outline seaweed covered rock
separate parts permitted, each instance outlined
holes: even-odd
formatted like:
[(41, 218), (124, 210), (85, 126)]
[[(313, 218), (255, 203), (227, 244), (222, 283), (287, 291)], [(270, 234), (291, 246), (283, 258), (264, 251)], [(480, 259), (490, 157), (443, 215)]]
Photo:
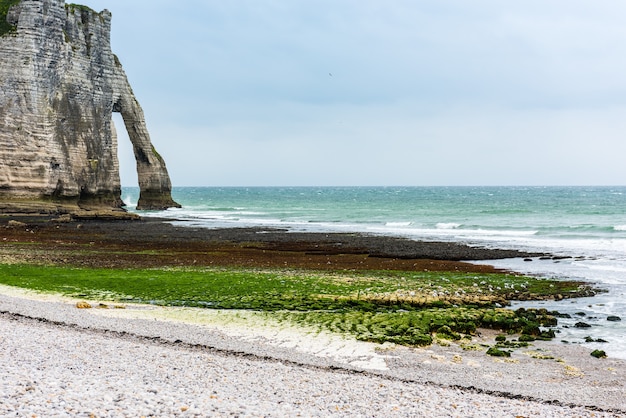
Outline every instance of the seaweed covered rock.
[(596, 358), (606, 358), (607, 356), (605, 352), (606, 351), (600, 350), (594, 350), (590, 355)]

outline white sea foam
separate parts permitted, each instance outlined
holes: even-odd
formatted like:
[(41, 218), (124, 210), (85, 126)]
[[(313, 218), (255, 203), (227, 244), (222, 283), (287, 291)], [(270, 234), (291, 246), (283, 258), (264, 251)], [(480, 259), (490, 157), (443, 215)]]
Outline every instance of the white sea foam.
[(456, 229), (460, 227), (461, 227), (462, 224), (450, 222), (449, 223), (445, 223), (441, 222), (442, 223), (437, 223), (436, 226), (437, 229)]
[(124, 204), (128, 207), (132, 207), (132, 208), (136, 207), (136, 203), (132, 198), (131, 196), (127, 195), (122, 200)]
[(479, 229), (461, 229), (457, 227), (439, 228), (441, 227), (431, 228), (412, 228), (392, 229), (382, 226), (368, 226), (366, 231), (384, 234), (400, 235), (408, 238), (421, 239), (453, 240), (472, 241), (478, 240), (487, 242), (496, 240), (508, 242), (512, 240), (517, 240), (522, 237), (531, 237), (536, 235), (537, 230), (501, 230)]
[(617, 225), (612, 228), (616, 231), (626, 231), (626, 225)]
[(392, 227), (406, 227), (411, 225), (413, 223), (411, 222), (387, 222), (386, 221), (385, 226)]

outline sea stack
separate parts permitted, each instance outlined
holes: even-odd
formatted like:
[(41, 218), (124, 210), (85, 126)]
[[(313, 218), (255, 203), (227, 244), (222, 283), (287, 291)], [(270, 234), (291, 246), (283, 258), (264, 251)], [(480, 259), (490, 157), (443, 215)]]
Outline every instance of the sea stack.
[(111, 13), (107, 10), (98, 13), (85, 6), (65, 4), (64, 0), (0, 0), (0, 211), (11, 212), (67, 213), (91, 211), (121, 211), (122, 205), (116, 132), (112, 120), (112, 112), (120, 112), (135, 152), (140, 193), (137, 209), (157, 210), (180, 206), (171, 198), (171, 183), (164, 161), (151, 143), (142, 109), (134, 95), (119, 59), (112, 53), (110, 43)]

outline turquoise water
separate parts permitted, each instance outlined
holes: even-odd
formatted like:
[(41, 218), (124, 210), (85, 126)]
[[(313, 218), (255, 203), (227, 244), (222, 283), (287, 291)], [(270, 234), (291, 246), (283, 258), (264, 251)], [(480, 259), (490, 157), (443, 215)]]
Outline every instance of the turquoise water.
[[(590, 299), (543, 304), (550, 308), (572, 313), (584, 311), (592, 328), (582, 331), (564, 327), (560, 337), (577, 344), (588, 335), (609, 340), (609, 344), (588, 346), (601, 348), (611, 355), (626, 358), (626, 187), (270, 187), (240, 187), (208, 188), (174, 188), (173, 196), (184, 208), (157, 212), (142, 212), (142, 216), (157, 216), (171, 219), (176, 224), (209, 228), (234, 227), (278, 227), (293, 231), (361, 232), (405, 237), (418, 240), (454, 241), (480, 246), (529, 250), (576, 257), (559, 261), (535, 260), (531, 262), (513, 259), (488, 263), (522, 272), (553, 277), (582, 279), (596, 283), (610, 292)], [(138, 188), (124, 188), (122, 197), (131, 211), (138, 197)], [(606, 322), (607, 315), (618, 315), (624, 319), (620, 322)]]
[[(167, 211), (167, 216), (182, 219), (210, 227), (258, 224), (284, 226), (303, 229), (350, 229), (387, 231), (391, 233), (466, 236), (515, 235), (563, 238), (593, 238), (626, 239), (626, 187), (579, 188), (567, 187), (366, 187), (283, 188), (277, 187), (232, 188), (174, 188), (173, 197), (183, 205), (183, 209)], [(132, 209), (138, 194), (137, 188), (125, 188), (123, 198)]]

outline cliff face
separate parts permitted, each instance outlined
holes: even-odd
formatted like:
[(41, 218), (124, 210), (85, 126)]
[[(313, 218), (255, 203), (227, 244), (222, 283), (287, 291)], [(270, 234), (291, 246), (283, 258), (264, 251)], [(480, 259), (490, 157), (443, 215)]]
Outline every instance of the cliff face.
[(135, 152), (140, 190), (138, 209), (160, 209), (179, 206), (171, 197), (171, 184), (164, 161), (152, 146), (141, 108), (133, 93), (122, 67), (110, 46), (110, 29), (111, 15), (107, 10), (97, 13), (83, 6), (65, 5), (64, 0), (22, 0), (9, 8), (6, 19), (10, 30), (0, 37), (0, 197), (2, 201), (25, 205), (32, 204), (48, 206), (64, 212), (75, 206), (85, 209), (118, 208), (122, 207), (116, 134), (112, 121), (112, 111), (121, 113)]

